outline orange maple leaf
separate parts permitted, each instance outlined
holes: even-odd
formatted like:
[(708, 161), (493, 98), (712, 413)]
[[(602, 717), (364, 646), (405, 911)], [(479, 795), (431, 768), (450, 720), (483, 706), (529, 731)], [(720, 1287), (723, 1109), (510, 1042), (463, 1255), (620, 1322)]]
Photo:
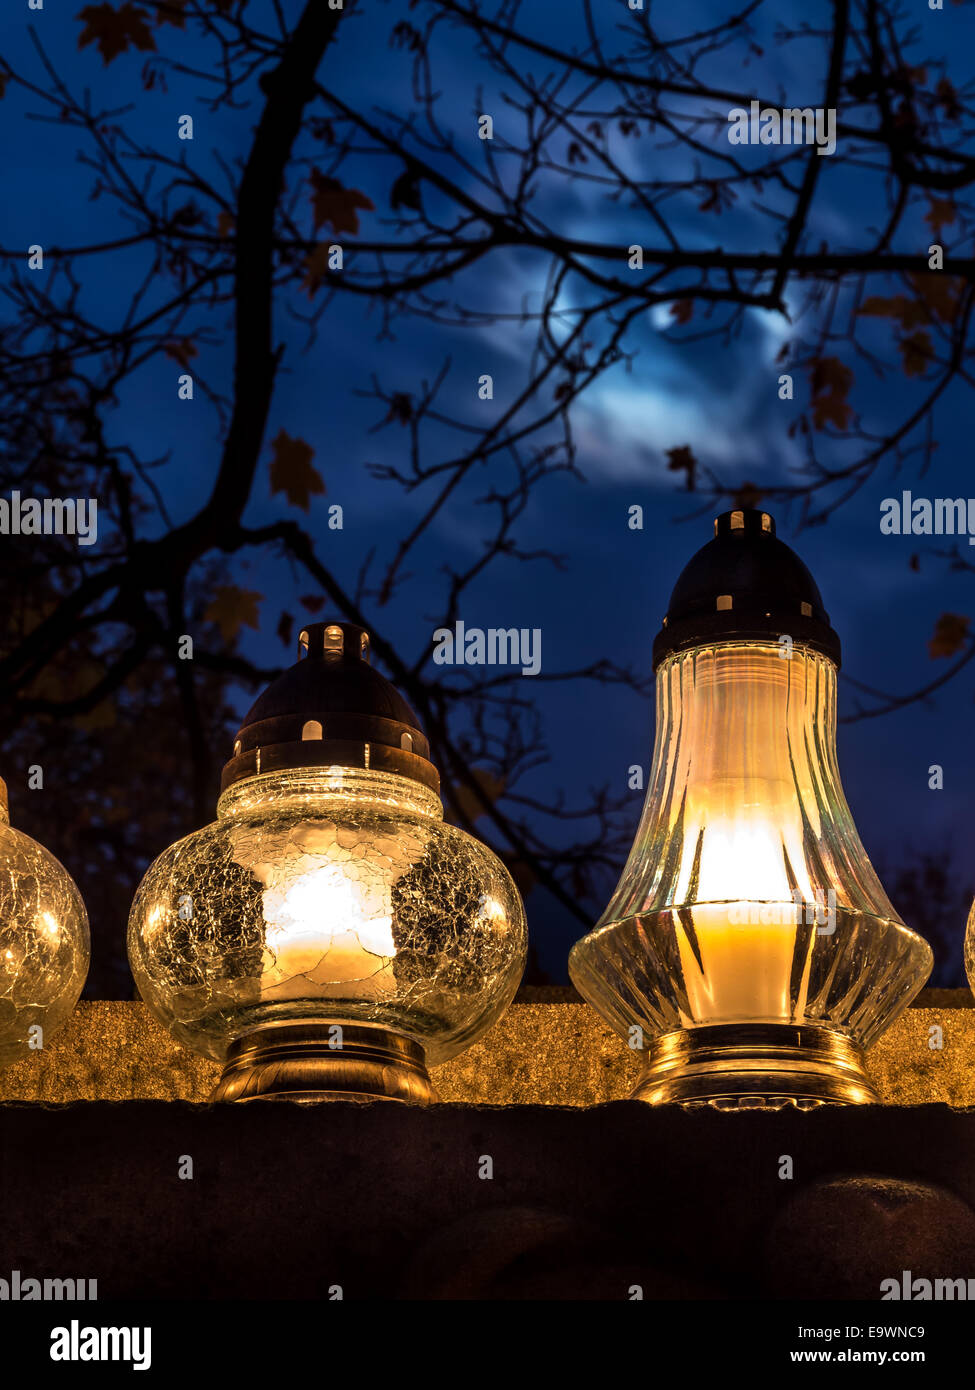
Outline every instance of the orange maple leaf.
[(75, 17), (85, 22), (85, 26), (79, 38), (78, 47), (83, 47), (91, 43), (96, 43), (106, 65), (131, 47), (141, 51), (156, 51), (155, 40), (147, 24), (147, 12), (127, 0), (117, 10), (109, 3), (87, 6)]
[(258, 605), (264, 596), (258, 592), (243, 590), (234, 585), (217, 586), (213, 598), (204, 613), (205, 620), (217, 624), (224, 641), (229, 644), (233, 642), (243, 626), (258, 630)]
[(866, 316), (889, 317), (897, 320), (905, 330), (910, 330), (920, 324), (930, 322), (930, 312), (924, 303), (911, 299), (904, 295), (898, 295), (890, 298), (870, 297), (861, 304), (858, 313)]
[(933, 198), (930, 202), (928, 211), (924, 220), (931, 226), (933, 235), (940, 240), (942, 227), (954, 223), (957, 215), (957, 211), (953, 202), (949, 199)]
[(311, 495), (323, 495), (326, 490), (324, 481), (312, 464), (313, 450), (307, 443), (299, 438), (292, 438), (282, 428), (272, 444), (273, 454), (270, 469), (272, 495), (283, 491), (290, 503), (308, 513)]
[(318, 169), (311, 169), (310, 180), (313, 190), (312, 200), (314, 215), (314, 224), (316, 232), (327, 223), (338, 234), (345, 232), (357, 235), (359, 228), (358, 210), (374, 210), (374, 204), (366, 195), (357, 190), (345, 188), (339, 181), (323, 174)]
[(929, 334), (923, 330), (919, 330), (902, 339), (899, 345), (901, 350), (904, 373), (909, 376), (923, 376), (933, 359), (933, 345)]
[(677, 446), (666, 451), (669, 471), (685, 471), (687, 480), (687, 491), (695, 491), (697, 461), (690, 446)]
[(847, 428), (853, 415), (852, 407), (846, 398), (854, 378), (852, 370), (835, 357), (816, 358), (811, 364), (812, 408), (814, 428), (822, 429), (831, 423), (841, 430)]
[(945, 612), (938, 618), (933, 635), (927, 644), (931, 659), (950, 656), (962, 648), (969, 635), (970, 617)]
[(912, 274), (908, 277), (915, 291), (934, 317), (944, 322), (952, 322), (956, 316), (959, 307), (961, 283), (960, 278), (933, 271)]
[(315, 294), (327, 272), (330, 249), (328, 243), (318, 243), (305, 260), (305, 276), (300, 287), (306, 290), (310, 298)]
[(190, 360), (198, 355), (198, 350), (191, 340), (185, 338), (167, 343), (164, 348), (166, 356), (174, 360), (180, 365), (187, 369)]

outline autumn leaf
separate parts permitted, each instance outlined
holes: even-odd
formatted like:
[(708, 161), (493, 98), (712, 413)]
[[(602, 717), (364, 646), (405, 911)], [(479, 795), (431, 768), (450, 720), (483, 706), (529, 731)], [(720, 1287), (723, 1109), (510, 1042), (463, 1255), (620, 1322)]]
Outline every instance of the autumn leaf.
[(192, 228), (199, 225), (205, 221), (204, 211), (191, 199), (173, 211), (171, 217), (172, 225), (179, 227)]
[(695, 491), (695, 480), (697, 461), (689, 446), (678, 446), (667, 451), (668, 465), (668, 471), (685, 471), (687, 478), (687, 491)]
[(413, 419), (414, 408), (411, 396), (404, 392), (396, 392), (390, 399), (389, 411), (384, 419), (383, 424), (395, 421), (405, 426)]
[(305, 260), (305, 277), (300, 288), (307, 290), (309, 297), (313, 297), (320, 285), (327, 271), (330, 252), (329, 244), (323, 242), (317, 245)]
[[(106, 667), (99, 661), (83, 655), (64, 666), (49, 665), (39, 671), (28, 687), (31, 697), (63, 702), (87, 696), (106, 675)], [(69, 717), (73, 726), (91, 732), (115, 727), (117, 711), (115, 700), (104, 699), (89, 710), (76, 713)]]
[(928, 211), (924, 219), (931, 227), (933, 235), (940, 241), (942, 227), (954, 223), (956, 219), (957, 213), (954, 203), (949, 199), (933, 198), (930, 202)]
[(949, 323), (955, 318), (959, 305), (959, 279), (939, 272), (912, 273), (908, 278), (917, 298), (911, 298), (902, 294), (887, 298), (874, 296), (865, 300), (858, 311), (861, 315), (891, 318), (899, 323), (906, 333), (922, 325), (930, 324), (934, 318)]
[(962, 282), (958, 277), (946, 275), (940, 272), (913, 273), (908, 277), (913, 288), (930, 312), (935, 318), (947, 323), (953, 321), (958, 312)]
[(902, 354), (903, 368), (907, 376), (923, 376), (933, 359), (933, 346), (929, 333), (920, 330), (901, 340), (899, 345)]
[(291, 646), (294, 622), (293, 615), (286, 611), (282, 611), (278, 623), (276, 630), (276, 634), (285, 646)]
[(73, 715), (72, 721), (77, 727), (89, 733), (93, 733), (114, 727), (117, 722), (117, 714), (114, 702), (110, 700), (104, 700), (85, 713)]
[(314, 452), (308, 444), (299, 438), (292, 438), (282, 428), (272, 445), (274, 451), (270, 468), (271, 488), (272, 496), (283, 491), (289, 502), (308, 513), (311, 495), (320, 495), (326, 492), (324, 481), (311, 462)]
[(6, 89), (9, 77), (9, 74), (4, 73), (0, 73), (0, 99), (2, 99), (5, 94)]
[(358, 210), (374, 210), (374, 203), (360, 191), (346, 188), (337, 180), (322, 174), (318, 169), (311, 169), (310, 180), (313, 190), (312, 198), (315, 232), (328, 223), (337, 234), (344, 232), (357, 235), (359, 229)]
[(944, 613), (937, 620), (933, 636), (928, 642), (929, 656), (933, 659), (950, 656), (954, 654), (963, 647), (969, 635), (970, 618), (952, 613)]
[(86, 23), (79, 39), (78, 48), (96, 43), (106, 65), (131, 47), (141, 51), (156, 51), (154, 38), (146, 22), (147, 18), (146, 12), (127, 0), (117, 11), (110, 3), (86, 6), (76, 17)]
[(188, 0), (163, 0), (156, 12), (156, 21), (157, 27), (167, 23), (180, 29), (185, 29), (185, 10)]
[(308, 128), (315, 137), (330, 145), (335, 143), (335, 134), (333, 122), (327, 118), (312, 118), (308, 124)]
[(866, 101), (873, 96), (876, 90), (876, 82), (869, 70), (861, 70), (853, 75), (846, 83), (847, 90), (857, 103)]
[(694, 304), (692, 300), (682, 299), (673, 303), (670, 307), (670, 316), (677, 322), (683, 324), (689, 322), (693, 316), (694, 308)]
[(757, 486), (750, 482), (744, 482), (735, 492), (733, 498), (733, 508), (738, 509), (752, 509), (757, 507), (765, 494)]
[(422, 212), (422, 205), (420, 184), (416, 170), (408, 167), (398, 177), (394, 183), (390, 195), (390, 205), (395, 210), (403, 207), (416, 212)]
[(243, 590), (234, 585), (222, 585), (217, 587), (213, 598), (204, 613), (204, 619), (217, 625), (224, 641), (229, 644), (233, 643), (243, 626), (258, 630), (258, 605), (264, 596), (258, 592)]
[(924, 304), (911, 299), (904, 295), (899, 295), (888, 298), (872, 296), (863, 302), (858, 311), (860, 315), (892, 318), (899, 322), (905, 330), (910, 330), (920, 324), (930, 322), (930, 312)]
[(488, 769), (472, 768), (471, 772), (478, 789), (474, 790), (465, 785), (454, 787), (454, 798), (458, 815), (466, 818), (473, 822), (498, 800), (504, 789), (504, 779), (497, 779)]
[(852, 416), (852, 408), (850, 404), (839, 397), (834, 395), (818, 397), (812, 403), (814, 425), (816, 429), (825, 429), (827, 425), (833, 424), (837, 429), (844, 430), (849, 426)]
[(223, 238), (228, 237), (233, 234), (236, 224), (234, 215), (228, 211), (225, 210), (220, 212), (217, 219), (217, 231), (219, 236)]
[(909, 563), (909, 567), (911, 571), (916, 573), (920, 572), (920, 560), (919, 555), (915, 553), (910, 556)]
[(304, 609), (314, 615), (321, 611), (325, 605), (325, 598), (320, 594), (301, 596), (299, 601)]
[(166, 356), (174, 360), (184, 368), (188, 368), (190, 360), (198, 356), (198, 350), (191, 340), (184, 338), (166, 344), (164, 349)]
[(698, 206), (698, 210), (702, 212), (715, 212), (720, 214), (726, 207), (731, 207), (738, 197), (731, 188), (709, 180), (704, 184), (708, 191), (702, 202)]
[(958, 120), (963, 112), (958, 99), (956, 90), (946, 77), (942, 77), (935, 86), (936, 103), (941, 106), (947, 120)]
[(811, 365), (812, 409), (814, 428), (824, 429), (829, 423), (842, 430), (848, 427), (853, 414), (852, 407), (846, 398), (854, 378), (852, 370), (835, 357), (816, 358)]
[(820, 395), (826, 392), (846, 396), (853, 381), (853, 371), (836, 357), (816, 358), (811, 365), (811, 382), (814, 395)]
[(389, 42), (390, 48), (395, 47), (415, 52), (420, 51), (423, 41), (421, 33), (404, 19), (395, 24), (391, 33)]
[(579, 163), (583, 164), (587, 163), (587, 158), (580, 144), (576, 141), (571, 141), (568, 147), (567, 154), (567, 161), (570, 166)]

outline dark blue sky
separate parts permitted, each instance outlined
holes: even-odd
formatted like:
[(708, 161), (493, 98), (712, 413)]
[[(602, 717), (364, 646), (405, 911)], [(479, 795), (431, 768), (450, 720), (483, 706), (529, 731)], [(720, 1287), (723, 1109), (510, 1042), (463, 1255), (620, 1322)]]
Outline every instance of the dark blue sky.
[[(797, 403), (778, 401), (776, 355), (791, 330), (777, 315), (751, 310), (733, 343), (689, 341), (662, 311), (645, 314), (627, 344), (638, 351), (631, 370), (612, 369), (577, 407), (574, 418), (585, 482), (563, 475), (543, 484), (518, 529), (520, 543), (564, 554), (565, 570), (504, 560), (493, 565), (462, 609), (468, 625), (541, 627), (545, 670), (573, 668), (607, 656), (644, 674), (673, 582), (689, 555), (710, 536), (710, 514), (687, 520), (698, 505), (666, 469), (665, 450), (685, 444), (729, 483), (783, 481), (801, 456), (786, 430), (809, 391), (797, 378)], [(476, 377), (491, 372), (497, 405), (517, 390), (524, 377), (532, 335), (510, 324), (454, 329), (401, 318), (386, 341), (361, 300), (339, 294), (307, 352), (300, 327), (279, 311), (275, 333), (289, 345), (271, 414), (269, 439), (281, 428), (310, 442), (328, 494), (312, 502), (309, 523), (325, 561), (349, 584), (369, 547), (386, 556), (427, 502), (368, 477), (364, 462), (402, 464), (408, 436), (396, 423), (370, 435), (382, 409), (356, 396), (376, 374), (389, 389), (415, 392), (451, 356), (444, 407), (476, 419)], [(874, 687), (906, 693), (939, 673), (925, 647), (939, 613), (973, 611), (972, 579), (935, 558), (940, 541), (880, 535), (879, 502), (906, 487), (926, 496), (975, 496), (970, 450), (972, 414), (969, 388), (961, 383), (947, 391), (938, 409), (936, 463), (922, 480), (910, 462), (896, 477), (888, 464), (824, 526), (796, 531), (798, 516), (776, 511), (780, 536), (794, 544), (817, 579), (843, 645), (846, 673)], [(953, 844), (959, 874), (968, 874), (975, 781), (972, 680), (965, 674), (925, 704), (840, 728), (840, 760), (846, 791), (864, 842), (883, 873), (924, 849)], [(45, 78), (26, 31), (29, 20), (64, 79), (76, 90), (91, 88), (93, 104), (134, 105), (122, 118), (133, 139), (178, 153), (176, 116), (190, 112), (197, 126), (190, 157), (209, 176), (247, 151), (256, 108), (209, 113), (193, 80), (170, 77), (168, 92), (142, 90), (142, 55), (126, 55), (106, 69), (94, 47), (77, 49), (81, 0), (50, 0), (42, 13), (8, 3), (0, 20), (0, 53), (42, 86)], [(5, 188), (0, 220), (1, 246), (68, 245), (119, 235), (124, 227), (109, 199), (89, 202), (92, 173), (77, 161), (85, 141), (77, 132), (28, 118), (43, 107), (11, 84), (3, 101)], [(621, 791), (629, 764), (649, 761), (652, 714), (648, 703), (620, 689), (538, 686), (552, 758), (523, 789), (545, 799), (562, 787), (571, 805), (604, 780)], [(156, 478), (176, 519), (190, 515), (208, 493), (221, 445), (215, 414), (204, 400), (175, 403), (176, 364), (157, 360), (128, 384), (112, 423), (113, 437), (147, 454), (171, 456)], [(443, 561), (470, 562), (488, 531), (484, 511), (473, 503), (484, 487), (484, 472), (456, 496), (408, 567), (415, 578), (377, 622), (408, 658), (421, 652), (441, 618)], [(408, 57), (388, 44), (406, 6), (366, 4), (344, 26), (326, 61), (327, 78), (351, 104), (410, 109)], [(793, 4), (758, 13), (756, 40), (766, 51), (747, 71), (718, 54), (709, 70), (713, 81), (817, 105), (823, 67), (821, 45), (776, 45), (775, 30), (828, 15), (829, 5)], [(885, 216), (882, 177), (831, 166), (823, 172), (810, 235), (838, 249), (858, 244)], [(438, 48), (443, 108), (458, 141), (468, 138), (478, 109), (506, 113), (493, 78), (457, 31)], [(540, 180), (546, 215), (573, 235), (651, 241), (645, 221), (553, 176)], [(274, 625), (312, 587), (266, 557), (253, 557), (239, 582), (264, 594), (261, 632), (245, 634), (244, 649), (264, 665), (284, 659)], [(505, 251), (454, 287), (469, 303), (518, 305), (523, 294), (538, 295), (545, 264), (539, 256)], [(952, 54), (948, 69), (959, 87), (967, 79), (975, 25), (970, 10), (918, 8), (921, 43), (913, 61)], [(744, 205), (709, 220), (690, 202), (673, 213), (683, 245), (771, 245), (769, 227)], [(83, 262), (88, 308), (116, 322), (145, 262), (141, 250)], [(894, 371), (881, 380), (859, 363), (852, 399), (880, 434), (898, 423), (920, 386)], [(534, 893), (528, 911), (543, 965), (559, 978), (577, 927)], [(366, 161), (343, 170), (343, 181), (370, 194), (377, 212), (362, 215), (362, 235), (379, 235), (397, 165)], [(547, 42), (567, 44), (578, 31), (574, 6), (533, 2), (526, 24)], [(270, 490), (266, 471), (255, 489), (249, 522), (296, 514)], [(194, 366), (222, 386), (229, 380), (229, 349), (202, 347)], [(159, 46), (192, 59), (196, 40), (165, 29)], [(903, 243), (921, 254), (929, 239), (919, 213)], [(683, 5), (653, 18), (660, 32), (689, 20)], [(327, 531), (327, 506), (336, 501), (345, 508), (345, 530)], [(647, 521), (642, 533), (627, 529), (627, 508), (642, 503)], [(944, 791), (928, 790), (928, 767), (944, 765)], [(841, 713), (853, 712), (852, 691), (841, 684)], [(651, 154), (649, 144), (629, 153), (636, 165)], [(724, 13), (714, 4), (693, 9), (704, 18)], [(848, 456), (823, 440), (829, 462)], [(445, 452), (451, 441), (434, 433), (430, 442)], [(664, 175), (678, 155), (659, 155)], [(634, 829), (643, 796), (633, 792)]]

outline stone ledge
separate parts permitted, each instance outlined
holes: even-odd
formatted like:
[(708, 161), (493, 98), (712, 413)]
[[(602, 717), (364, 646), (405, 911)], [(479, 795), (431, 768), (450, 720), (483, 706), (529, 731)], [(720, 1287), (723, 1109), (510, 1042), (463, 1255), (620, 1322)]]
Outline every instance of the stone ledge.
[(971, 1280), (975, 1291), (975, 1116), (935, 1104), (909, 1109), (879, 1106), (730, 1114), (624, 1101), (595, 1107), (327, 1105), (211, 1106), (150, 1102), (56, 1106), (0, 1105), (0, 1178), (9, 1197), (0, 1229), (0, 1273), (98, 1280), (97, 1299), (328, 1299), (337, 1284), (346, 1299), (628, 1299), (637, 1284), (648, 1299), (878, 1299), (885, 1279)]
[[(442, 1100), (447, 1103), (584, 1107), (625, 1098), (638, 1078), (639, 1060), (572, 989), (547, 987), (523, 989), (509, 1011), (480, 1043), (432, 1073)], [(65, 1027), (44, 1051), (0, 1072), (0, 1100), (55, 1104), (83, 1101), (156, 1100), (206, 1102), (218, 1074), (218, 1067), (177, 1044), (154, 1020), (143, 1003), (127, 1001), (82, 1001)], [(885, 1105), (913, 1105), (940, 1102), (956, 1107), (975, 1106), (975, 1001), (969, 991), (924, 991), (917, 1002), (867, 1055), (868, 1069)], [(943, 1031), (943, 1048), (931, 1049), (929, 1042), (934, 1025)]]

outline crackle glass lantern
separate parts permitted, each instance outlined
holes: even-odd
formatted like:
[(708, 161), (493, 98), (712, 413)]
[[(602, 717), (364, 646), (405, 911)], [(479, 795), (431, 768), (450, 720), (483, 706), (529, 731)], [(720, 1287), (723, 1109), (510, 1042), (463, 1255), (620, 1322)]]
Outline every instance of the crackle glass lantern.
[(964, 945), (964, 962), (967, 976), (971, 989), (975, 994), (975, 902), (973, 902), (967, 921)]
[(421, 1103), (435, 1098), (426, 1068), (462, 1051), (491, 1026), (512, 1000), (523, 972), (527, 940), (523, 903), (505, 866), (488, 847), (444, 822), (438, 775), (416, 716), (394, 687), (369, 664), (369, 634), (353, 624), (309, 624), (299, 636), (299, 660), (258, 698), (236, 736), (232, 757), (224, 769), (216, 821), (174, 845), (152, 864), (138, 889), (129, 920), (129, 960), (143, 1000), (178, 1040), (225, 1065), (212, 1099), (388, 1099)]
[(637, 834), (618, 886), (596, 928), (571, 951), (570, 973), (581, 994), (634, 1046), (645, 1047), (644, 1071), (633, 1095), (651, 1102), (707, 1103), (728, 1107), (870, 1101), (878, 1098), (863, 1069), (863, 1052), (907, 1006), (931, 972), (932, 950), (895, 913), (865, 853), (843, 793), (836, 756), (836, 690), (841, 648), (808, 568), (779, 538), (769, 513), (747, 508), (717, 518), (714, 538), (693, 556), (678, 580), (652, 654), (656, 676), (656, 735), (647, 795)]
[(45, 1046), (72, 1012), (86, 980), (90, 959), (88, 915), (76, 884), (61, 863), (35, 840), (10, 826), (6, 785), (0, 779), (0, 1066), (26, 1059)]

